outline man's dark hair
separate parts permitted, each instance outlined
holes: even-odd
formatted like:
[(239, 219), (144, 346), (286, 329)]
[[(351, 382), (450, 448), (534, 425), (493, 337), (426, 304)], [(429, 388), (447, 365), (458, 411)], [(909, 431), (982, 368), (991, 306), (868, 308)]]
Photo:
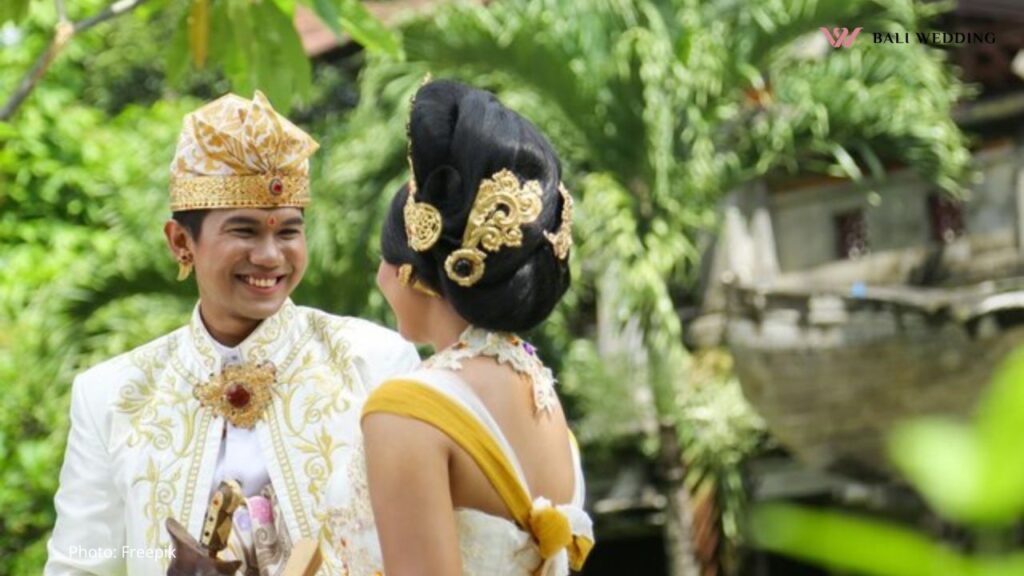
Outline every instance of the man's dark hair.
[(172, 218), (186, 229), (190, 234), (195, 242), (199, 241), (202, 224), (210, 210), (200, 209), (198, 210), (177, 211), (172, 213)]

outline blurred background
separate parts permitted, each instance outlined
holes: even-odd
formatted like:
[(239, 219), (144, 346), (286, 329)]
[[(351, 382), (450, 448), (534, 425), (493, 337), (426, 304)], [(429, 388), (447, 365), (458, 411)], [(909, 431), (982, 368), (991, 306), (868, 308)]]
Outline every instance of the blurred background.
[(494, 0), (490, 2), (307, 0), (0, 0), (0, 511), (0, 574), (40, 574), (66, 435), (69, 386), (74, 373), (184, 324), (195, 301), (195, 285), (175, 282), (176, 264), (164, 245), (168, 169), (183, 114), (230, 90), (248, 98), (256, 88), (320, 141), (308, 219), (311, 265), (296, 302), (393, 324), (374, 282), (379, 224), (390, 197), (406, 178), (404, 132), (409, 99), (427, 72), (489, 89), (544, 130), (562, 156), (567, 185), (578, 201), (572, 290), (550, 321), (530, 337), (553, 368), (583, 450), (598, 544), (584, 572), (588, 575), (1024, 575), (1024, 356), (1013, 351), (1024, 339), (1024, 7), (1020, 0)]

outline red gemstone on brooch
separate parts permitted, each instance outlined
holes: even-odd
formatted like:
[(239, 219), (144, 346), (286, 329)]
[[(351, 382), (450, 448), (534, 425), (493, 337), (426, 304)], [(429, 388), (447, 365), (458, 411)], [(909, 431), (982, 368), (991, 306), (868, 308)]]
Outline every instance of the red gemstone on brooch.
[(249, 404), (251, 398), (251, 394), (247, 388), (242, 384), (238, 383), (232, 383), (225, 393), (225, 398), (230, 405), (237, 409), (241, 409), (245, 407)]
[(284, 191), (284, 186), (282, 180), (279, 178), (273, 178), (269, 184), (269, 190), (272, 195), (277, 196), (281, 195)]

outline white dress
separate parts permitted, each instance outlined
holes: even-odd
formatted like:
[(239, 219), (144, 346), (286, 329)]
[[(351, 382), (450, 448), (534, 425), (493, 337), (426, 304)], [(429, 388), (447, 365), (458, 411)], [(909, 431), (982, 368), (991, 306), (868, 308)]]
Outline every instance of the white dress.
[[(456, 509), (455, 513), (463, 575), (468, 576), (563, 576), (569, 574), (569, 556), (567, 550), (562, 550), (545, 561), (541, 556), (537, 540), (528, 532), (511, 520), (470, 509)], [(439, 392), (472, 415), (490, 434), (514, 469), (519, 484), (525, 488), (527, 483), (514, 452), (484, 404), (464, 381), (450, 370), (422, 369), (398, 379), (415, 381)], [(369, 510), (368, 493), (364, 468), (360, 471), (361, 477), (352, 479), (362, 484), (356, 489), (367, 499), (363, 512), (370, 514), (356, 521), (365, 529), (358, 542), (346, 542), (339, 555), (348, 559), (347, 566), (352, 576), (373, 576), (383, 573), (381, 555), (372, 524), (372, 514)], [(574, 535), (593, 541), (592, 522), (583, 509), (585, 489), (578, 448), (572, 443), (575, 474), (574, 495), (570, 503), (553, 507), (565, 516)], [(355, 519), (351, 510), (332, 511), (332, 521), (351, 522)], [(550, 506), (546, 499), (534, 499), (534, 508)]]

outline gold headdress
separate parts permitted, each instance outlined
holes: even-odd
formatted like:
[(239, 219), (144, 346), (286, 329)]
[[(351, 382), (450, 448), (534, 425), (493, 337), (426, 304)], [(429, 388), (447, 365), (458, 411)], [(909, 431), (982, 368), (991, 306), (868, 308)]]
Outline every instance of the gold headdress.
[[(447, 256), (445, 263), (445, 271), (451, 280), (464, 287), (472, 286), (484, 275), (486, 251), (495, 252), (505, 246), (518, 247), (523, 243), (522, 225), (535, 221), (542, 211), (543, 190), (538, 180), (530, 180), (520, 184), (518, 177), (508, 169), (502, 169), (480, 183), (466, 226), (461, 247)], [(419, 253), (432, 248), (440, 238), (443, 222), (441, 213), (430, 203), (416, 201), (417, 187), (412, 156), (412, 138), (409, 124), (407, 124), (408, 161), (410, 172), (408, 191), (403, 213), (409, 246)], [(573, 200), (567, 189), (559, 182), (559, 191), (563, 200), (560, 228), (554, 233), (545, 231), (544, 236), (551, 244), (557, 259), (566, 260), (572, 243), (571, 228), (573, 213)], [(411, 276), (412, 270), (410, 265), (403, 273), (406, 283)], [(415, 96), (410, 102), (410, 122), (414, 102)], [(428, 73), (421, 86), (431, 80)]]
[(309, 203), (309, 157), (320, 147), (310, 136), (275, 111), (262, 93), (257, 91), (251, 101), (232, 94), (226, 95), (186, 116), (170, 171), (170, 207), (173, 212), (193, 209), (303, 207)]
[[(416, 177), (412, 157), (412, 150), (411, 121), (416, 93), (410, 99), (409, 109), (409, 118), (406, 125), (407, 139), (407, 158), (410, 174), (407, 197), (403, 212), (408, 241), (412, 249), (419, 252), (429, 250), (439, 239), (442, 229), (442, 220), (440, 212), (433, 206), (428, 203), (417, 202), (415, 198), (417, 191)], [(428, 72), (421, 81), (421, 88), (431, 80), (431, 74)]]
[(459, 285), (468, 287), (476, 283), (484, 273), (486, 253), (481, 248), (494, 253), (504, 246), (517, 247), (521, 245), (523, 236), (521, 226), (533, 222), (541, 213), (543, 192), (539, 182), (535, 180), (527, 181), (521, 185), (516, 175), (507, 169), (503, 169), (481, 183), (469, 215), (463, 237), (462, 247), (449, 254), (445, 262), (445, 269), (448, 276)]

